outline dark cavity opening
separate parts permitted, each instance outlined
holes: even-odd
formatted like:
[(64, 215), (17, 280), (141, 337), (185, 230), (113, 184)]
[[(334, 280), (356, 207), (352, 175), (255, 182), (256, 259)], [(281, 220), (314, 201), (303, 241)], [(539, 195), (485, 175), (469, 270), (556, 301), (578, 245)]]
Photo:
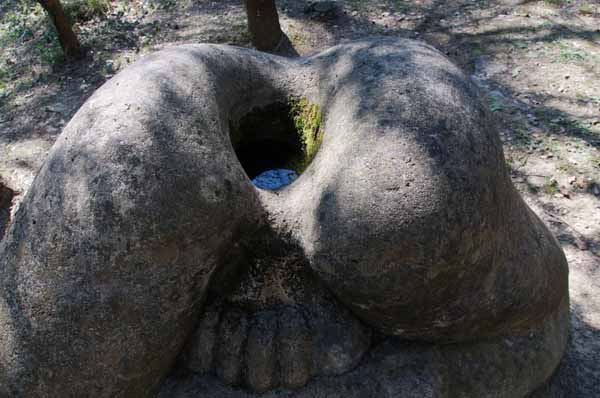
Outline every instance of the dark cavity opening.
[(262, 108), (254, 109), (240, 120), (239, 125), (231, 129), (231, 138), (237, 157), (249, 178), (253, 179), (263, 172), (276, 169), (294, 169), (296, 163), (302, 159), (303, 149), (301, 138), (296, 130), (291, 113), (291, 107), (286, 103), (275, 103)]
[(319, 107), (303, 98), (291, 98), (284, 102), (274, 103), (261, 108), (256, 108), (241, 118), (238, 123), (230, 123), (230, 137), (237, 156), (248, 177), (260, 188), (271, 189), (277, 189), (291, 183), (311, 162), (319, 148), (323, 135)]
[(14, 196), (16, 195), (14, 191), (6, 186), (0, 181), (0, 240), (2, 239), (9, 225)]

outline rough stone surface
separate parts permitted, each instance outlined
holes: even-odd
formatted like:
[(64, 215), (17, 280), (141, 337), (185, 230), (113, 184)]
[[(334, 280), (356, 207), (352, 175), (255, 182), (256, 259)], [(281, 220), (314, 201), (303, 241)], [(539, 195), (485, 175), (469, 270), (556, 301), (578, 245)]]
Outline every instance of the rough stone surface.
[[(264, 391), (264, 397), (476, 397), (521, 398), (543, 385), (560, 361), (568, 338), (567, 262), (556, 241), (514, 190), (505, 168), (501, 146), (491, 118), (475, 86), (438, 51), (422, 43), (407, 40), (375, 39), (338, 46), (310, 58), (292, 60), (227, 46), (189, 45), (161, 51), (126, 69), (98, 90), (67, 125), (23, 201), (0, 247), (0, 396), (41, 398), (70, 396), (121, 397), (250, 397)], [(274, 192), (255, 189), (236, 157), (228, 128), (254, 109), (283, 101), (290, 96), (305, 97), (322, 108), (325, 138), (314, 162), (291, 185)], [(278, 321), (273, 335), (259, 333), (270, 310)], [(266, 349), (270, 341), (278, 341), (273, 352)]]
[(390, 338), (374, 347), (361, 366), (340, 376), (321, 377), (296, 390), (273, 390), (264, 394), (257, 394), (226, 386), (211, 375), (180, 377), (170, 377), (164, 384), (157, 398), (194, 398), (198, 397), (239, 398), (331, 398), (338, 397), (353, 398), (376, 397), (428, 398), (451, 397), (521, 398), (527, 396), (533, 386), (540, 386), (552, 373), (561, 356), (568, 337), (568, 305), (565, 301), (556, 312), (548, 316), (539, 327), (521, 334), (480, 342), (443, 345), (411, 343), (394, 338)]

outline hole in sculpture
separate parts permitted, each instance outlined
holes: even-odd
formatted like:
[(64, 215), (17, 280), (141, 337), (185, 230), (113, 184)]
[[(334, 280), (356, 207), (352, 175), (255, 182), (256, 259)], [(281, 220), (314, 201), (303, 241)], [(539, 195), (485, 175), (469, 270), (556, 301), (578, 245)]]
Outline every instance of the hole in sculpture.
[(238, 124), (231, 124), (230, 131), (230, 137), (238, 159), (248, 176), (258, 188), (273, 190), (279, 189), (293, 182), (308, 166), (312, 161), (319, 149), (324, 135), (321, 123), (321, 113), (317, 104), (312, 104), (303, 97), (289, 97), (287, 101), (274, 103), (261, 108), (256, 108), (241, 118)]
[(11, 189), (7, 187), (0, 181), (0, 241), (3, 237), (5, 232), (9, 225), (12, 207), (12, 202), (15, 195), (15, 192)]

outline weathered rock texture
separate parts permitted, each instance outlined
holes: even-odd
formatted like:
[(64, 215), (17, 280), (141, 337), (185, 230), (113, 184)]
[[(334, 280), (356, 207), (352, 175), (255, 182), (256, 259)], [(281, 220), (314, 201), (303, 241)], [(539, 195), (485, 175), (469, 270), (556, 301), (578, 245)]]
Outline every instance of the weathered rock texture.
[[(568, 332), (567, 263), (556, 241), (516, 193), (507, 174), (498, 135), (476, 87), (438, 51), (422, 43), (406, 40), (377, 39), (338, 46), (311, 58), (292, 60), (228, 46), (192, 45), (163, 50), (126, 69), (96, 92), (68, 124), (26, 195), (0, 247), (0, 397), (176, 397), (341, 397), (524, 397), (548, 380), (563, 354)], [(325, 138), (313, 162), (294, 183), (277, 192), (257, 190), (238, 161), (229, 136), (230, 128), (253, 110), (284, 102), (290, 96), (305, 97), (322, 108)]]

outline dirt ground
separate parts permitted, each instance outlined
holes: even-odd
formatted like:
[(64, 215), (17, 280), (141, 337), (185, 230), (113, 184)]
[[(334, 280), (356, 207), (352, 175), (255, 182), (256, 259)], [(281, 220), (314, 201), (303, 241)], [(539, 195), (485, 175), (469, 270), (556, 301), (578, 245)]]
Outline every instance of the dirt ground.
[[(562, 245), (570, 264), (571, 303), (573, 331), (568, 355), (548, 387), (538, 392), (537, 397), (600, 397), (600, 0), (497, 1), (461, 0), (390, 0), (368, 1), (352, 0), (329, 2), (324, 12), (307, 12), (308, 1), (300, 0), (280, 0), (278, 4), (283, 28), (301, 55), (311, 54), (338, 43), (374, 35), (417, 38), (435, 45), (467, 71), (487, 95), (504, 144), (505, 156), (515, 184), (528, 203), (552, 230)], [(84, 60), (69, 64), (62, 62), (51, 31), (41, 10), (22, 1), (8, 2), (0, 6), (0, 182), (16, 192), (14, 203), (18, 203), (62, 128), (93, 91), (118, 71), (146, 54), (165, 47), (186, 43), (209, 42), (250, 46), (242, 0), (135, 1), (113, 1), (105, 15), (81, 15), (75, 29), (89, 50)]]

